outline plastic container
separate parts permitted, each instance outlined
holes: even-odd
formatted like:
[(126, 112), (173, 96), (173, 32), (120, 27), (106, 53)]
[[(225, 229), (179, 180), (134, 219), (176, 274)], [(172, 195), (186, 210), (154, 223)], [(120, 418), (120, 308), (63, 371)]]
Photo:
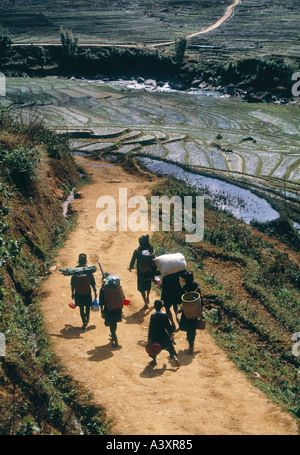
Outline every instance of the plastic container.
[(202, 314), (201, 307), (201, 297), (199, 293), (195, 292), (189, 292), (182, 295), (181, 299), (183, 311), (187, 319), (201, 318)]
[(76, 306), (74, 301), (73, 299), (70, 303), (69, 301), (69, 307), (73, 309), (75, 309)]
[(99, 300), (98, 298), (94, 298), (92, 302), (91, 309), (91, 311), (96, 312), (100, 310)]
[(156, 356), (160, 353), (162, 349), (160, 345), (161, 344), (155, 343), (148, 343), (146, 346), (146, 351), (148, 355), (152, 357)]

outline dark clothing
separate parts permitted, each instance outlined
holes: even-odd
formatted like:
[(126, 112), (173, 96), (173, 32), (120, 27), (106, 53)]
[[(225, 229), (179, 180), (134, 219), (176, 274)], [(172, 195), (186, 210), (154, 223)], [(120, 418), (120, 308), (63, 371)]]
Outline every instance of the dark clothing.
[(184, 278), (185, 274), (185, 271), (179, 271), (181, 272), (174, 273), (163, 277), (162, 282), (162, 289), (161, 298), (164, 304), (164, 307), (168, 309), (173, 306), (175, 311), (177, 311), (177, 307), (181, 302), (181, 297), (183, 293), (182, 287), (180, 283), (180, 277)]
[(148, 333), (148, 340), (152, 342), (156, 342), (161, 345), (162, 349), (169, 351), (171, 358), (176, 354), (170, 335), (172, 331), (171, 325), (168, 317), (165, 312), (161, 311), (157, 311), (151, 315)]
[(179, 330), (188, 332), (192, 330), (196, 331), (197, 327), (197, 319), (187, 319), (183, 311), (182, 310), (179, 326)]
[(90, 277), (91, 278), (89, 291), (88, 294), (80, 295), (76, 292), (75, 282), (76, 278), (77, 277), (73, 275), (71, 278), (71, 283), (72, 295), (74, 292), (74, 296), (75, 306), (78, 306), (80, 310), (80, 314), (83, 324), (84, 324), (88, 323), (90, 315), (90, 311), (92, 303), (92, 301), (91, 288), (96, 289), (96, 284), (95, 279), (93, 274), (91, 274)]
[(90, 304), (92, 303), (92, 299), (89, 299), (90, 296), (91, 298), (91, 288), (95, 289), (96, 288), (96, 284), (94, 275), (92, 274), (90, 274), (90, 285), (89, 292), (85, 295), (78, 295), (76, 289), (76, 283), (75, 285), (76, 279), (76, 275), (73, 275), (71, 278), (71, 288), (73, 293), (74, 291), (75, 295), (75, 305), (76, 303), (76, 298), (79, 305), (81, 303), (87, 305), (88, 305), (90, 300)]
[[(183, 331), (189, 332), (190, 330), (195, 331), (197, 328), (197, 318), (193, 319), (187, 319), (185, 315), (183, 310), (181, 310), (182, 313), (179, 325), (179, 329)], [(201, 296), (201, 294), (198, 283), (194, 282), (190, 284), (186, 284), (183, 288), (183, 293), (188, 292), (198, 292)]]
[(103, 319), (104, 317), (104, 324), (109, 327), (113, 326), (119, 322), (122, 322), (122, 309), (110, 310), (107, 307), (105, 300), (103, 285), (100, 290), (99, 299), (99, 304), (101, 308)]
[[(190, 347), (193, 347), (196, 335), (197, 325), (197, 318), (189, 319), (187, 319), (185, 315), (183, 310), (181, 308), (180, 313), (181, 311), (181, 317), (179, 325), (179, 330), (187, 332), (187, 339)], [(193, 283), (187, 284), (183, 287), (183, 292), (198, 292), (201, 297), (201, 292), (198, 283), (194, 282)]]
[[(151, 289), (151, 281), (155, 273), (156, 267), (157, 266), (153, 265), (152, 270), (148, 272), (142, 272), (139, 267), (140, 257), (141, 251), (142, 251), (147, 248), (142, 248), (140, 247), (135, 250), (134, 250), (131, 261), (128, 269), (132, 269), (135, 265), (136, 262), (137, 264), (137, 288), (139, 292), (143, 292), (147, 291)], [(149, 249), (150, 253), (152, 253), (154, 249)]]

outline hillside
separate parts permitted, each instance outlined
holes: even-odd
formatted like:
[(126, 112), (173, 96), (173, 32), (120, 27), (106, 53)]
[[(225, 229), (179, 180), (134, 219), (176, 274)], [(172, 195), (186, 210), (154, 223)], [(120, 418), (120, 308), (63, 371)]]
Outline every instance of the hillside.
[[(74, 219), (63, 216), (62, 205), (69, 195), (70, 190), (81, 185), (80, 171), (71, 155), (65, 140), (47, 130), (36, 120), (29, 125), (16, 123), (7, 112), (2, 111), (0, 131), (0, 159), (1, 163), (0, 180), (0, 239), (0, 329), (2, 343), (4, 335), (5, 347), (1, 344), (0, 369), (0, 435), (15, 434), (67, 434), (78, 433), (83, 428), (93, 425), (102, 428), (102, 410), (89, 401), (87, 392), (68, 375), (52, 350), (40, 305), (38, 291), (42, 282), (48, 275), (55, 251), (61, 247), (67, 234), (74, 224)], [(88, 415), (88, 423), (83, 415)]]

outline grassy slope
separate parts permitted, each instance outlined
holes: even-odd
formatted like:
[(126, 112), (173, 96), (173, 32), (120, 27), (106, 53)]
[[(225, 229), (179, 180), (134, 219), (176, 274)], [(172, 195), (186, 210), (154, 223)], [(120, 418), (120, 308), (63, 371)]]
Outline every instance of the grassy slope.
[[(90, 395), (71, 378), (67, 374), (52, 350), (44, 324), (43, 314), (40, 309), (38, 290), (40, 281), (45, 277), (57, 248), (62, 246), (63, 240), (73, 222), (64, 218), (61, 205), (72, 187), (78, 186), (80, 181), (78, 169), (64, 143), (60, 149), (60, 157), (50, 157), (54, 150), (54, 145), (47, 136), (41, 140), (42, 129), (19, 129), (14, 122), (3, 121), (0, 127), (0, 155), (1, 161), (0, 184), (0, 230), (1, 234), (0, 253), (1, 268), (0, 283), (0, 331), (6, 342), (5, 355), (0, 356), (0, 434), (72, 434), (87, 433), (100, 434), (105, 431), (104, 416), (101, 410), (94, 406)], [(23, 150), (38, 149), (40, 161), (32, 172), (28, 181), (24, 172), (19, 180), (18, 175), (12, 172), (13, 164), (3, 160), (5, 151), (13, 155), (22, 146)], [(57, 144), (63, 142), (59, 138)]]
[[(300, 281), (299, 256), (278, 242), (274, 245), (274, 239), (260, 233), (253, 228), (236, 221), (224, 213), (216, 211), (205, 201), (204, 240), (198, 244), (187, 244), (184, 239), (184, 233), (177, 232), (155, 233), (152, 239), (157, 255), (180, 250), (186, 256), (189, 269), (194, 271), (195, 280), (199, 282), (204, 296), (205, 306), (205, 314), (208, 328), (222, 348), (246, 375), (273, 400), (296, 416), (300, 418), (299, 385), (299, 358), (292, 353), (292, 335), (300, 330), (299, 295)], [(170, 179), (154, 188), (154, 195), (186, 195), (191, 191), (180, 182)]]

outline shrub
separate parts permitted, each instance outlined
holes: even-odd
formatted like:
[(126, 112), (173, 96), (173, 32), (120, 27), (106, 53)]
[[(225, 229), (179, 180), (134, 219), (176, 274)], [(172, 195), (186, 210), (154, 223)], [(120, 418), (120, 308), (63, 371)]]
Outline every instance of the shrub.
[(0, 28), (0, 60), (4, 60), (7, 56), (8, 57), (11, 52), (12, 48), (12, 41), (7, 30)]
[(31, 149), (25, 146), (21, 146), (13, 150), (5, 150), (0, 151), (0, 162), (3, 168), (3, 172), (11, 179), (16, 186), (23, 189), (28, 188), (28, 184), (36, 178), (35, 169), (37, 164), (40, 160), (39, 153), (36, 149)]

